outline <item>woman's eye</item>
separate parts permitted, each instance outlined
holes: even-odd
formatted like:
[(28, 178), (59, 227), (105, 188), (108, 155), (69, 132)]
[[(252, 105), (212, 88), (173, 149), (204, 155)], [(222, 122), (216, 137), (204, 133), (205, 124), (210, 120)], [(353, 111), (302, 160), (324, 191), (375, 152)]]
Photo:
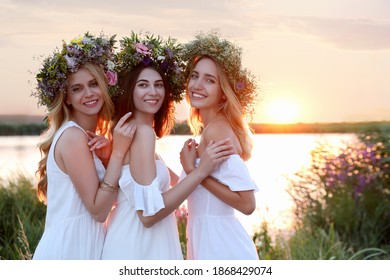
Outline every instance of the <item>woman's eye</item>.
[(73, 86), (75, 87), (71, 87), (70, 90), (71, 92), (75, 93), (80, 91), (81, 89), (81, 87), (77, 86)]
[(94, 81), (90, 83), (90, 86), (93, 87), (98, 87), (98, 85), (97, 81)]
[(164, 86), (164, 84), (162, 83), (158, 83), (157, 82), (156, 87), (161, 88), (165, 87)]

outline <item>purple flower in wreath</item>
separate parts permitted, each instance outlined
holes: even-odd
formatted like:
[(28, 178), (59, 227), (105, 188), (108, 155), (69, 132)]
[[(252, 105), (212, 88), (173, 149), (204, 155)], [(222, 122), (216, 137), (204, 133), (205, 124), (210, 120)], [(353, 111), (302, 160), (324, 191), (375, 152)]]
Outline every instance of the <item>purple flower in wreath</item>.
[(67, 53), (72, 54), (74, 54), (75, 50), (75, 48), (73, 46), (69, 45), (67, 45), (66, 48)]
[(95, 49), (96, 50), (95, 53), (97, 57), (99, 57), (103, 56), (104, 52), (103, 48), (100, 46), (96, 46)]
[(236, 85), (236, 89), (239, 91), (243, 90), (245, 87), (245, 85), (243, 81), (237, 81), (235, 87)]
[(162, 71), (166, 72), (168, 70), (169, 64), (165, 61), (163, 61), (160, 66), (162, 70)]
[(81, 40), (82, 44), (86, 45), (92, 43), (92, 42), (91, 38), (85, 37)]
[(67, 63), (67, 67), (70, 69), (72, 69), (77, 66), (78, 63), (75, 57), (70, 57), (67, 55), (65, 55), (64, 58), (65, 58)]
[(174, 56), (173, 51), (169, 48), (168, 47), (165, 51), (167, 56), (168, 56), (169, 59), (172, 59)]
[(152, 64), (152, 60), (149, 56), (145, 56), (147, 57), (144, 57), (142, 63), (147, 66), (151, 65)]

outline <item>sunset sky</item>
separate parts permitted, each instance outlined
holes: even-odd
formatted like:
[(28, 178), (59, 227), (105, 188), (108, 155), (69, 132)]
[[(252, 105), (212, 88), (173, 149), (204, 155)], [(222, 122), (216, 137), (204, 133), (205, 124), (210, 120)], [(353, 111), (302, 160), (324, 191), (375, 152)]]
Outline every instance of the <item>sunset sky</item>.
[[(98, 34), (102, 31), (107, 35), (117, 34), (117, 38), (130, 35), (131, 31), (146, 31), (166, 37), (171, 35), (184, 44), (200, 31), (219, 29), (220, 33), (240, 45), (244, 50), (244, 66), (252, 71), (259, 79), (261, 99), (254, 122), (269, 123), (368, 121), (390, 120), (390, 0), (246, 0), (212, 1), (208, 0), (188, 1), (177, 0), (155, 1), (149, 0), (137, 1), (115, 0), (110, 1), (88, 0), (45, 1), (41, 0), (0, 0), (0, 67), (1, 86), (0, 114), (26, 114), (43, 115), (46, 109), (37, 107), (37, 100), (30, 96), (35, 84), (33, 72), (37, 71), (40, 65), (38, 57), (49, 55), (63, 40), (67, 41), (86, 32)], [(179, 118), (186, 118), (186, 108), (183, 104), (178, 107)]]

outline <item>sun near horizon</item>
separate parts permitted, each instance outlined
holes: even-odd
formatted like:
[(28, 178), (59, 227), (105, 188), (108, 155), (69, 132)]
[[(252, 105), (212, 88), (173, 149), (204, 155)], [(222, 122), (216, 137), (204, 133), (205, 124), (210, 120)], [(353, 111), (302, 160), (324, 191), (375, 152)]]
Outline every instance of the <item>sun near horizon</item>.
[(263, 108), (264, 114), (269, 123), (280, 124), (288, 124), (297, 123), (299, 120), (299, 106), (292, 100), (285, 98), (279, 98), (274, 100), (273, 100), (266, 104)]

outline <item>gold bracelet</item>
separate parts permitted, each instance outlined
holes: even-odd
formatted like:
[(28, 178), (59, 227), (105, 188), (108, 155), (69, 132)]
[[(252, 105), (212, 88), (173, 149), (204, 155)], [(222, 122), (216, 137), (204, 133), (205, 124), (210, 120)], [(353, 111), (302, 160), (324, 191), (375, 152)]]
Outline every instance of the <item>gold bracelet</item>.
[(103, 180), (103, 181), (100, 182), (99, 187), (101, 189), (105, 191), (112, 192), (118, 192), (119, 188), (118, 186), (114, 186), (109, 184)]

